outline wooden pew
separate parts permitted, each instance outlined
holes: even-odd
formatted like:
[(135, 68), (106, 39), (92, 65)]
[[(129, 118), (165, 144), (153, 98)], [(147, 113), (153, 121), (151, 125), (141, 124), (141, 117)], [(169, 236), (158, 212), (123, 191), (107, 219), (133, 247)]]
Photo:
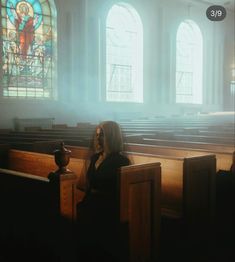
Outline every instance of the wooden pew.
[(157, 134), (142, 134), (142, 138), (145, 140), (146, 139), (167, 139), (173, 141), (189, 141), (205, 143), (222, 144), (222, 145), (225, 144), (226, 145), (233, 144), (234, 138), (234, 136), (230, 135), (231, 136), (222, 135), (224, 136), (206, 135), (195, 134), (197, 135), (191, 134), (182, 134), (178, 133), (170, 134), (163, 134), (159, 133)]
[[(130, 142), (141, 143), (140, 139), (141, 140), (146, 140), (150, 142), (151, 140), (160, 139), (176, 141), (182, 141), (207, 142), (221, 144), (225, 143), (230, 144), (234, 137), (234, 130), (226, 133), (220, 132), (215, 133), (207, 129), (203, 134), (199, 128), (183, 127), (177, 126), (179, 127), (170, 126), (165, 128), (161, 130), (161, 128), (147, 124), (141, 124), (137, 123), (132, 127), (123, 127), (126, 142)], [(22, 138), (26, 143), (26, 139), (28, 142), (30, 138), (36, 140), (42, 140), (63, 139), (67, 144), (74, 145), (82, 145), (89, 146), (94, 130), (94, 127), (91, 129), (88, 125), (87, 130), (85, 126), (83, 129), (71, 129), (67, 128), (40, 130), (41, 131), (21, 132), (11, 132), (7, 134), (2, 134), (0, 137), (3, 139), (8, 139), (8, 141), (14, 141), (18, 137)]]
[[(0, 204), (1, 208), (0, 225), (1, 228), (0, 243), (3, 249), (1, 254), (5, 257), (6, 261), (14, 261), (18, 260), (31, 261), (45, 261), (48, 259), (53, 262), (60, 261), (66, 261), (72, 255), (70, 246), (67, 245), (73, 235), (72, 226), (76, 217), (76, 199), (73, 193), (75, 189), (76, 176), (72, 173), (68, 174), (64, 174), (57, 172), (51, 172), (46, 175), (40, 176), (36, 176), (31, 174), (0, 168)], [(63, 252), (66, 250), (66, 254)]]
[(216, 169), (216, 162), (215, 155), (204, 154), (195, 156), (174, 156), (169, 154), (161, 155), (156, 155), (128, 152), (129, 157), (133, 163), (148, 163), (154, 161), (158, 161), (161, 163), (162, 171), (162, 192), (161, 199), (162, 215), (171, 216), (182, 217), (187, 227), (191, 229), (198, 225), (209, 225), (213, 220), (215, 209), (215, 203)]
[[(204, 159), (205, 152), (191, 152), (189, 156), (189, 152), (185, 151), (183, 152), (176, 150), (178, 151), (169, 151), (169, 149), (167, 153), (165, 149), (164, 150), (165, 152), (159, 152), (159, 155), (163, 154), (163, 159), (165, 155), (166, 157), (166, 158), (178, 156), (181, 160), (185, 158), (185, 157), (189, 158), (190, 157), (201, 157), (198, 159)], [(151, 161), (148, 159), (153, 159), (153, 156), (149, 157), (151, 158), (144, 156), (146, 157), (135, 156), (134, 159), (134, 161), (138, 161), (135, 163), (143, 163), (147, 161), (147, 162)], [(87, 157), (85, 156), (87, 153), (88, 152), (82, 153), (85, 155), (81, 155), (81, 149), (76, 155), (76, 148), (73, 147), (71, 148), (73, 153), (76, 157), (85, 158)], [(176, 210), (176, 214), (180, 214), (182, 212), (178, 210), (177, 212)], [(169, 208), (168, 207), (166, 210), (165, 208), (165, 213), (167, 213)], [(173, 207), (173, 211), (174, 210), (177, 208), (175, 207)], [(168, 165), (169, 161), (169, 159), (167, 163)], [(153, 153), (156, 154), (156, 152)], [(170, 208), (171, 210), (172, 208), (172, 207)], [(183, 175), (183, 170), (182, 173)], [(174, 192), (173, 190), (172, 192)], [(176, 153), (177, 152), (177, 155)], [(133, 159), (133, 156), (132, 157)]]
[[(198, 141), (204, 141), (211, 142), (215, 141), (221, 143), (226, 143), (233, 140), (234, 136), (234, 132), (221, 133), (217, 132), (217, 133), (209, 131), (202, 133), (199, 129), (195, 129), (191, 130), (183, 128), (178, 130), (173, 127), (170, 129), (160, 130), (156, 127), (149, 127), (147, 126), (143, 128), (138, 127), (130, 128), (123, 128), (123, 132), (125, 136), (129, 136), (131, 134), (141, 134), (145, 138), (165, 139), (178, 140), (182, 140), (189, 141), (187, 140)], [(29, 132), (11, 132), (5, 135), (6, 136), (11, 137), (18, 136), (27, 138), (34, 137), (41, 139), (74, 139), (72, 140), (83, 138), (91, 138), (95, 130), (86, 129), (88, 130), (76, 130), (64, 129), (56, 130), (50, 129), (52, 130), (45, 130)], [(2, 133), (2, 137), (5, 136)], [(187, 130), (187, 132), (184, 131)]]
[(12, 131), (12, 129), (10, 129), (4, 128), (6, 129), (0, 128), (0, 134), (4, 133), (8, 133)]
[(227, 152), (228, 149), (230, 151), (233, 146), (229, 145), (225, 145), (214, 143), (205, 142), (185, 141), (178, 141), (174, 140), (162, 139), (144, 138), (143, 136), (140, 137), (139, 135), (138, 140), (137, 138), (135, 143), (134, 139), (135, 140), (134, 138), (132, 142), (131, 140), (131, 143), (144, 144), (153, 145), (157, 145), (170, 146), (186, 148), (199, 149), (206, 149), (218, 151), (219, 150), (224, 150)]
[[(146, 164), (132, 165), (120, 168), (119, 181), (119, 186), (118, 191), (120, 198), (120, 208), (120, 226), (123, 224), (127, 224), (128, 232), (126, 237), (127, 239), (123, 239), (123, 243), (128, 243), (129, 257), (128, 261), (156, 261), (159, 253), (160, 225), (160, 216), (161, 172), (160, 162)], [(38, 153), (15, 150), (10, 150), (8, 158), (9, 160), (8, 167), (13, 170), (30, 173), (35, 175), (44, 177), (51, 170), (55, 170), (56, 166), (54, 162), (54, 157), (50, 155)], [(81, 181), (87, 166), (86, 167), (87, 161), (83, 159), (70, 158), (68, 168), (75, 171), (76, 178)], [(60, 192), (62, 202), (67, 199), (67, 194), (64, 192), (70, 192), (71, 197), (73, 187), (65, 183)], [(84, 194), (80, 189), (76, 194), (77, 201), (80, 201), (83, 194)], [(84, 188), (84, 184), (80, 187)]]
[[(0, 134), (0, 138), (2, 139), (6, 139), (10, 140), (19, 139), (19, 138), (28, 140), (32, 139), (33, 140), (52, 140), (52, 139), (56, 140), (61, 139), (67, 139), (65, 138), (72, 139), (76, 140), (74, 139), (84, 138), (88, 137), (86, 134), (85, 135), (73, 134), (66, 134), (60, 133), (58, 134), (54, 132), (52, 133), (49, 132), (45, 133), (40, 131), (36, 132), (13, 132), (6, 134)], [(89, 135), (89, 139), (90, 137)]]
[(228, 145), (234, 142), (234, 136), (231, 136), (229, 137), (225, 135), (221, 136), (203, 135), (185, 135), (177, 134), (173, 136), (173, 140), (189, 141), (202, 142), (208, 142), (220, 144), (228, 144)]
[(159, 155), (160, 154), (169, 154), (176, 156), (182, 156), (182, 155), (186, 156), (194, 154), (193, 155), (195, 156), (205, 154), (215, 154), (216, 156), (216, 171), (223, 170), (230, 170), (232, 163), (233, 159), (233, 155), (235, 151), (235, 147), (222, 147), (222, 148), (218, 146), (217, 147), (213, 146), (204, 147), (204, 149), (200, 148), (193, 148), (187, 147), (189, 148), (173, 146), (155, 145), (136, 144), (134, 143), (128, 143), (126, 144), (125, 145), (125, 150), (131, 152), (137, 152), (142, 153)]
[(91, 141), (91, 136), (83, 135), (82, 136), (78, 135), (74, 136), (59, 134), (47, 134), (39, 132), (30, 133), (26, 132), (14, 132), (7, 134), (0, 134), (0, 141), (5, 142), (7, 142), (15, 146), (19, 145), (19, 143), (26, 143), (24, 144), (32, 143), (40, 141), (58, 141), (62, 140), (68, 144), (81, 145), (89, 145)]
[(119, 123), (121, 126), (123, 131), (128, 133), (133, 132), (141, 133), (142, 129), (146, 132), (142, 134), (147, 134), (147, 130), (150, 132), (158, 131), (158, 132), (162, 131), (163, 132), (171, 130), (177, 135), (183, 135), (183, 133), (186, 135), (197, 135), (201, 140), (208, 137), (213, 140), (213, 136), (221, 138), (226, 142), (226, 137), (234, 138), (234, 116), (229, 116), (228, 118), (222, 117), (221, 118), (210, 116), (208, 117), (193, 117), (195, 118), (181, 117), (176, 118), (174, 117), (168, 117), (155, 119), (141, 120), (134, 120), (126, 122), (121, 120)]
[[(26, 258), (31, 255), (29, 250), (33, 250), (33, 246), (42, 246), (42, 253), (55, 249), (50, 244), (52, 237), (53, 226), (51, 224), (52, 217), (56, 217), (59, 212), (56, 207), (59, 205), (52, 206), (52, 202), (53, 197), (50, 193), (50, 185), (53, 192), (54, 192), (52, 183), (48, 179), (34, 176), (24, 173), (17, 172), (4, 169), (0, 169), (0, 203), (1, 207), (0, 226), (1, 233), (0, 238), (1, 250), (1, 254), (8, 262), (8, 258), (11, 261), (18, 259), (23, 259), (22, 255)], [(18, 257), (14, 253), (18, 247), (21, 251)], [(51, 208), (51, 214), (47, 211)], [(14, 254), (7, 254), (8, 252)]]
[(137, 124), (147, 124), (166, 125), (171, 126), (169, 125), (176, 126), (194, 126), (192, 125), (199, 126), (208, 127), (219, 126), (223, 127), (224, 126), (230, 126), (234, 124), (234, 113), (232, 114), (223, 113), (221, 116), (210, 114), (204, 115), (206, 114), (200, 115), (179, 115), (165, 116), (152, 118), (138, 119), (120, 120), (119, 123), (124, 125)]
[[(162, 183), (161, 206), (162, 214), (166, 216), (182, 218), (185, 222), (188, 228), (193, 228), (195, 224), (209, 224), (211, 220), (213, 220), (215, 204), (216, 163), (215, 155), (203, 153), (199, 154), (188, 153), (187, 155), (182, 153), (177, 156), (170, 152), (163, 154), (146, 154), (142, 153), (126, 152), (126, 154), (133, 164), (160, 162), (162, 170)], [(83, 147), (67, 146), (72, 152), (72, 156), (76, 157), (88, 159), (91, 153), (88, 148)]]
[[(72, 219), (76, 219), (76, 213), (74, 207), (75, 203), (74, 203), (76, 196), (73, 191), (77, 180), (77, 176), (71, 171), (67, 172), (61, 171), (55, 163), (54, 156), (50, 155), (36, 153), (16, 150), (10, 148), (7, 153), (7, 157), (1, 156), (8, 160), (3, 166), (8, 169), (14, 171), (28, 174), (39, 177), (47, 178), (51, 174), (59, 177), (60, 187), (59, 195), (61, 195), (60, 204), (61, 214)], [(74, 161), (79, 163), (82, 162), (77, 159)], [(71, 163), (72, 168), (76, 164)]]
[(52, 128), (52, 126), (54, 122), (54, 118), (14, 118), (13, 121), (14, 125), (14, 129), (17, 130), (24, 130), (27, 126), (27, 128), (32, 127), (50, 128)]
[(56, 140), (51, 140), (53, 141), (47, 140), (43, 140), (28, 142), (21, 142), (23, 141), (19, 139), (19, 140), (14, 142), (10, 141), (8, 143), (9, 147), (13, 149), (28, 151), (36, 152), (41, 153), (53, 154), (54, 150), (56, 150), (59, 146), (62, 141)]

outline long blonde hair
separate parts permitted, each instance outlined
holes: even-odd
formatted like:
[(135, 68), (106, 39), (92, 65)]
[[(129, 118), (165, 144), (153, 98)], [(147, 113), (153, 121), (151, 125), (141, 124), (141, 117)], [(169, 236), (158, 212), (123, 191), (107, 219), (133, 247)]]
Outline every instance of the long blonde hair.
[[(122, 133), (120, 127), (116, 122), (112, 121), (103, 121), (105, 122), (101, 122), (96, 128), (96, 131), (98, 128), (102, 129), (104, 136), (104, 149), (103, 147), (104, 152), (108, 154), (116, 152), (121, 152), (123, 149), (123, 144)], [(94, 150), (95, 152), (99, 152), (100, 151), (100, 147), (98, 142), (97, 139), (96, 134), (94, 137)]]

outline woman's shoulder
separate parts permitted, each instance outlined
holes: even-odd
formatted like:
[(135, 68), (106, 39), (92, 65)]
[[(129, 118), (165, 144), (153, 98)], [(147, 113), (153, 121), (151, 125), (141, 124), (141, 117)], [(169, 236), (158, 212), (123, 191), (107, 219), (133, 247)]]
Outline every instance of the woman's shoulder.
[(128, 157), (122, 153), (120, 152), (115, 154), (114, 155), (116, 159), (117, 159), (120, 164), (120, 166), (123, 166), (130, 165), (130, 161)]

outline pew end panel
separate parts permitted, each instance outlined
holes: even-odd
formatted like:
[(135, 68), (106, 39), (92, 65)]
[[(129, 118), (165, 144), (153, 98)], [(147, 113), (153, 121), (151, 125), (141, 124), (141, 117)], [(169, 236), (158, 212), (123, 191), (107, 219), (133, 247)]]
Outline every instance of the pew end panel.
[(203, 229), (206, 233), (213, 225), (215, 217), (215, 205), (216, 201), (215, 197), (216, 193), (216, 160), (215, 155), (209, 155), (202, 157), (197, 157), (185, 159), (184, 164), (184, 177), (183, 177), (185, 185), (183, 191), (183, 208), (185, 216), (185, 221), (187, 221), (188, 226), (190, 229), (194, 228), (195, 234), (198, 229), (198, 235)]
[(55, 185), (53, 188), (57, 197), (55, 200), (55, 202), (58, 207), (59, 212), (61, 217), (68, 220), (72, 222), (76, 220), (76, 214), (77, 194), (76, 189), (77, 177), (74, 173), (70, 172), (69, 172), (65, 174), (59, 174), (56, 172), (51, 172), (48, 176), (48, 177), (53, 185)]
[(155, 163), (142, 164), (132, 165), (120, 168), (120, 220), (121, 224), (128, 223), (129, 233), (129, 261), (156, 261), (159, 254), (160, 229), (161, 211), (160, 203), (161, 195), (161, 168), (160, 163), (155, 162)]
[[(51, 184), (49, 179), (42, 177), (35, 176), (26, 173), (3, 169), (0, 169), (0, 194), (1, 210), (2, 212), (0, 217), (1, 225), (1, 240), (5, 245), (5, 242), (11, 245), (21, 246), (26, 245), (32, 248), (37, 243), (45, 247), (50, 245), (53, 240), (53, 236), (55, 219), (59, 213), (58, 205), (52, 200), (56, 198), (53, 194), (54, 190), (50, 190), (55, 186)], [(36, 243), (30, 243), (35, 241)]]
[(73, 173), (72, 173), (64, 175), (60, 175), (60, 212), (62, 216), (75, 221), (77, 212), (76, 213), (77, 197), (76, 190), (77, 176)]

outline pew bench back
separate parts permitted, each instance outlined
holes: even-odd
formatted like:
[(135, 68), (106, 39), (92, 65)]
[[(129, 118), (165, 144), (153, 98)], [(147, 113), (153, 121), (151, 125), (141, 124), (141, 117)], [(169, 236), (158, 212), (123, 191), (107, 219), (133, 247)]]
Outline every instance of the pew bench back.
[[(64, 185), (59, 176), (52, 174), (47, 178), (26, 173), (14, 171), (7, 169), (0, 169), (0, 204), (1, 208), (0, 225), (0, 229), (1, 233), (0, 238), (1, 247), (3, 247), (6, 256), (13, 257), (10, 261), (23, 260), (31, 257), (31, 261), (36, 254), (34, 252), (40, 248), (40, 255), (44, 261), (49, 255), (53, 260), (57, 257), (62, 258), (62, 252), (57, 248), (61, 246), (64, 248), (64, 241), (63, 232), (68, 232), (68, 235), (71, 237), (68, 227), (64, 228), (67, 224), (62, 221), (67, 221), (72, 224), (73, 212), (70, 199), (66, 196), (62, 201), (60, 193), (60, 188)], [(20, 252), (13, 253), (12, 250), (19, 250)], [(70, 180), (66, 178), (67, 182)]]
[(212, 149), (209, 145), (207, 149), (201, 149), (178, 147), (171, 146), (149, 145), (131, 143), (127, 143), (129, 144), (125, 144), (125, 149), (126, 151), (143, 153), (149, 154), (153, 154), (157, 155), (158, 154), (179, 156), (180, 157), (184, 156), (188, 157), (193, 156), (198, 156), (208, 154), (215, 154), (216, 156), (216, 171), (223, 170), (229, 170), (232, 164), (233, 159), (233, 155), (235, 151), (235, 147), (219, 148)]

